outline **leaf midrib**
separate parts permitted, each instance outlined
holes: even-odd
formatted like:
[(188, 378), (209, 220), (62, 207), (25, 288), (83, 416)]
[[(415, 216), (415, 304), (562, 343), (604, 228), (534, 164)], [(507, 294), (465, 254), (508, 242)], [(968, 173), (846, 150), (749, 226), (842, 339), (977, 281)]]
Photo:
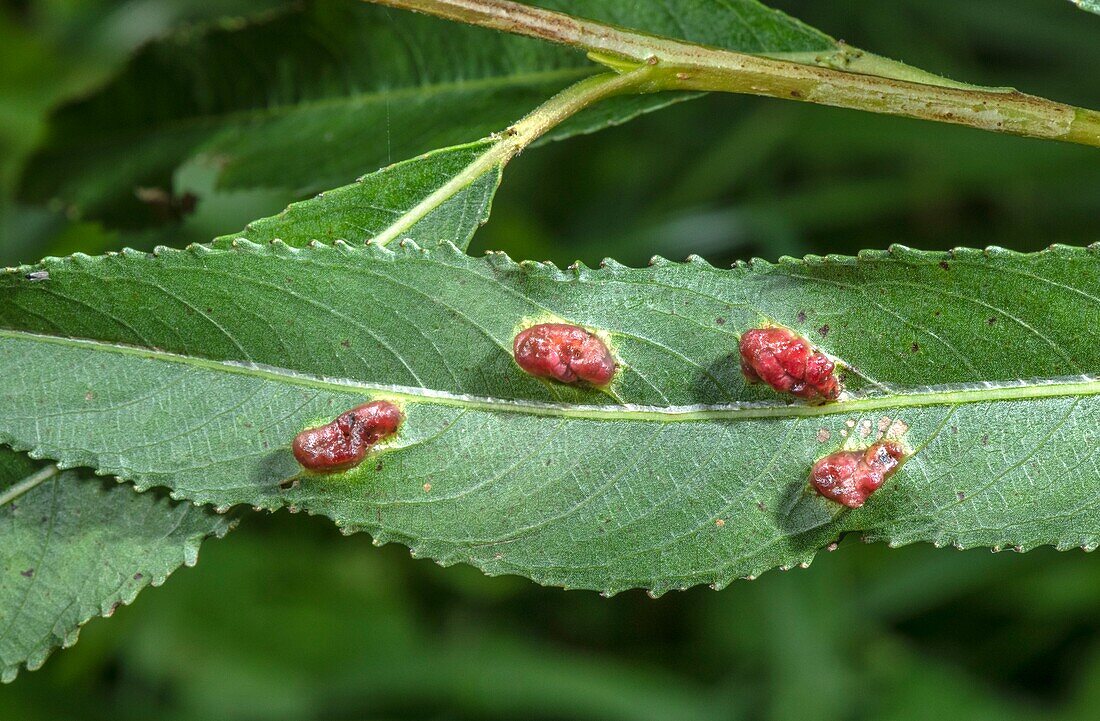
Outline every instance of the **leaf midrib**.
[(136, 357), (223, 373), (276, 381), (285, 384), (334, 392), (361, 390), (365, 396), (456, 407), (466, 409), (590, 420), (659, 422), (664, 423), (715, 420), (735, 421), (769, 418), (817, 417), (860, 413), (879, 410), (1007, 401), (1023, 401), (1050, 398), (1100, 395), (1100, 377), (1084, 375), (997, 382), (953, 384), (898, 390), (890, 394), (867, 393), (821, 405), (792, 404), (770, 401), (662, 407), (630, 404), (611, 406), (581, 405), (496, 398), (405, 386), (374, 384), (355, 380), (315, 376), (267, 365), (233, 361), (222, 361), (96, 340), (72, 338), (0, 329), (0, 338), (32, 341)]

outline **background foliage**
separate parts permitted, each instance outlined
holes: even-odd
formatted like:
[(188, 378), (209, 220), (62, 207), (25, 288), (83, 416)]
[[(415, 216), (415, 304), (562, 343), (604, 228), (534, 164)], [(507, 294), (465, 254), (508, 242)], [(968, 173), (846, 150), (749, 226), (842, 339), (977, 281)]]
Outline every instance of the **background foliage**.
[[(282, 514), (248, 519), (231, 537), (204, 545), (202, 563), (83, 632), (81, 643), (0, 692), (0, 718), (390, 718), (792, 718), (1025, 718), (1040, 710), (1057, 719), (1091, 715), (1100, 671), (1100, 570), (1093, 557), (1044, 549), (1023, 555), (850, 545), (818, 559), (811, 570), (776, 574), (717, 593), (702, 588), (653, 600), (632, 592), (611, 599), (536, 587), (519, 579), (483, 577), (472, 569), (411, 563), (400, 547), (372, 548), (367, 537), (342, 538), (326, 521)], [(855, 251), (896, 242), (927, 249), (996, 244), (1019, 250), (1100, 241), (1100, 165), (1094, 150), (985, 134), (958, 128), (751, 98), (710, 96), (602, 133), (529, 151), (513, 164), (495, 203), (493, 221), (476, 235), (472, 250), (502, 249), (519, 258), (596, 262), (605, 255), (636, 265), (655, 253), (678, 259), (694, 251), (717, 264), (751, 256)], [(6, 264), (80, 250), (91, 252), (154, 241), (10, 202), (12, 182), (52, 103), (100, 83), (143, 40), (213, 11), (195, 0), (59, 1), (8, 2), (0, 15), (0, 259)], [(1057, 0), (998, 0), (819, 3), (789, 0), (772, 4), (858, 46), (979, 84), (1003, 84), (1092, 108), (1100, 104), (1093, 68), (1100, 66), (1100, 20)], [(285, 192), (227, 194), (155, 232), (163, 243), (206, 240), (283, 206)], [(218, 12), (260, 12), (281, 3), (238, 0), (217, 5)]]

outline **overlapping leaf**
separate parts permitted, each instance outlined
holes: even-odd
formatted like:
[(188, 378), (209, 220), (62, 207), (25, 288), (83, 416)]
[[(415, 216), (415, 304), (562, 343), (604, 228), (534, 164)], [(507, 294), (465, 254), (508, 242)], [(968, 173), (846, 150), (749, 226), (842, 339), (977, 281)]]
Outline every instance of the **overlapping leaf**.
[[(243, 241), (223, 248), (57, 260), (9, 273), (1, 280), (9, 301), (0, 312), (0, 358), (9, 381), (0, 396), (0, 437), (16, 446), (132, 480), (141, 487), (167, 485), (180, 497), (220, 505), (304, 508), (447, 563), (460, 561), (549, 583), (609, 591), (638, 586), (656, 590), (711, 583), (809, 561), (815, 550), (849, 530), (899, 543), (923, 540), (962, 545), (1092, 547), (1097, 543), (1097, 381), (1082, 376), (1100, 365), (1093, 331), (1100, 311), (1100, 267), (1095, 250), (1057, 248), (1029, 256), (1000, 251), (927, 254), (908, 251), (716, 269), (700, 262), (568, 271), (496, 257), (472, 260), (452, 248), (253, 245)], [(769, 321), (793, 327), (848, 364), (851, 399), (827, 406), (789, 406), (742, 380), (735, 356), (737, 333)], [(542, 383), (523, 374), (510, 359), (510, 338), (523, 322), (563, 319), (608, 331), (623, 367), (609, 393)], [(288, 448), (294, 433), (371, 397), (402, 403), (408, 417), (397, 439), (356, 470), (331, 476), (301, 476)], [(865, 445), (882, 434), (904, 439), (917, 453), (865, 508), (850, 513), (806, 491), (806, 474), (814, 459), (841, 446)]]
[(476, 173), (423, 211), (423, 217), (413, 217), (412, 211), (450, 184), (494, 146), (497, 139), (486, 140), (444, 149), (376, 171), (351, 184), (325, 192), (312, 199), (293, 204), (277, 216), (253, 221), (241, 233), (224, 236), (215, 240), (214, 245), (226, 245), (242, 235), (260, 242), (279, 240), (291, 246), (305, 246), (312, 241), (333, 242), (337, 240), (366, 243), (395, 228), (438, 242), (448, 241), (464, 249), (479, 226), (487, 220), (492, 200), (501, 179), (503, 161), (492, 163), (484, 172)]
[[(312, 192), (339, 185), (368, 169), (436, 148), (477, 139), (506, 126), (567, 85), (595, 71), (597, 67), (573, 50), (344, 0), (312, 3), (307, 9), (248, 24), (230, 23), (212, 30), (193, 30), (145, 47), (116, 79), (94, 95), (63, 108), (54, 116), (48, 140), (30, 164), (23, 181), (23, 196), (34, 201), (58, 197), (78, 209), (132, 223), (135, 186), (172, 187), (172, 171), (196, 153), (221, 168), (220, 185), (227, 188), (276, 187)], [(835, 46), (828, 37), (751, 0), (726, 3), (697, 1), (672, 9), (589, 1), (547, 4), (673, 36), (749, 52), (801, 52), (826, 50)], [(589, 131), (671, 102), (675, 95), (618, 98), (557, 130), (552, 138)]]
[(0, 447), (0, 596), (0, 680), (12, 681), (21, 666), (37, 669), (55, 648), (75, 644), (80, 627), (95, 616), (110, 616), (119, 605), (132, 602), (140, 590), (149, 585), (160, 585), (178, 566), (195, 564), (200, 543), (207, 537), (224, 535), (232, 525), (230, 519), (169, 499), (161, 492), (138, 494), (129, 486), (96, 476), (85, 470), (55, 471), (5, 447)]

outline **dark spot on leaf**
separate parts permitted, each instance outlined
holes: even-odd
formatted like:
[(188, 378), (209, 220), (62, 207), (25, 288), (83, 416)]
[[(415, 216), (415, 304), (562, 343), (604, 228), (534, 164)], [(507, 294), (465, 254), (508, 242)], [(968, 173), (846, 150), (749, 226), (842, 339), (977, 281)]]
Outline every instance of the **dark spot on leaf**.
[(800, 311), (797, 315), (797, 319), (799, 323), (804, 323), (806, 320), (807, 316), (805, 312), (804, 311)]
[(984, 447), (985, 446), (989, 444), (989, 436), (987, 435), (983, 435), (981, 439), (981, 443)]
[(139, 572), (140, 573), (135, 573), (133, 577), (133, 580), (138, 581), (142, 580), (144, 576), (143, 575), (143, 574)]
[(830, 327), (827, 323), (818, 329), (818, 331), (823, 338), (827, 336), (830, 330)]
[(380, 462), (376, 464), (375, 469), (376, 472), (380, 472), (382, 471), (384, 467), (382, 462)]
[(933, 316), (938, 317), (939, 317), (942, 315), (942, 311), (938, 310), (936, 310), (933, 312)]
[(725, 324), (726, 323), (726, 319), (722, 317), (717, 317), (715, 320), (716, 324), (720, 326)]
[(911, 345), (911, 349), (912, 353), (918, 353), (920, 349), (919, 344), (915, 342)]
[(297, 478), (289, 478), (279, 483), (278, 486), (281, 490), (289, 490), (293, 488), (297, 485)]
[(997, 318), (995, 317), (992, 317), (988, 318), (987, 323), (992, 326), (993, 325), (997, 322)]
[(951, 427), (951, 431), (953, 434), (957, 434), (959, 429), (957, 425), (952, 425)]
[(341, 341), (340, 345), (345, 348), (350, 348), (350, 341), (346, 339)]
[(965, 500), (966, 497), (964, 492), (958, 492), (957, 495), (958, 500), (961, 501)]
[(26, 578), (33, 578), (35, 572), (35, 568), (29, 568), (21, 572), (21, 575)]
[(790, 91), (790, 96), (793, 98), (802, 98), (803, 96), (802, 92), (800, 90), (794, 89)]
[(758, 509), (762, 512), (766, 511), (766, 508), (763, 502), (759, 502), (756, 504)]
[(947, 261), (940, 261), (939, 263), (939, 267), (944, 270), (949, 270), (950, 267)]

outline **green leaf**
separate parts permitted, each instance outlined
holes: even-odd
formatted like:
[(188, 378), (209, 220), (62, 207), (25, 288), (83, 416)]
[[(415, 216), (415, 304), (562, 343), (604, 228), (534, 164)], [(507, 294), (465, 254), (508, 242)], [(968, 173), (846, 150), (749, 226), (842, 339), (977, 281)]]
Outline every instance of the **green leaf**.
[(837, 48), (835, 41), (827, 35), (755, 0), (676, 0), (664, 3), (639, 3), (634, 0), (535, 0), (524, 3), (617, 26), (631, 28), (659, 36), (673, 37), (695, 43), (755, 54), (791, 52), (820, 52)]
[(95, 476), (85, 470), (59, 471), (5, 447), (0, 447), (0, 681), (12, 681), (21, 666), (37, 670), (55, 648), (72, 646), (82, 626), (96, 616), (111, 616), (120, 604), (129, 604), (148, 585), (160, 586), (178, 566), (195, 564), (200, 543), (209, 536), (223, 536), (234, 523), (229, 519), (186, 503), (173, 502), (160, 492), (135, 493), (132, 487)]
[(1095, 13), (1100, 14), (1100, 0), (1069, 0), (1082, 9)]
[[(564, 87), (596, 71), (597, 67), (575, 50), (345, 0), (313, 3), (305, 10), (247, 24), (231, 23), (209, 30), (188, 30), (145, 47), (114, 80), (94, 95), (62, 107), (52, 119), (47, 140), (28, 166), (22, 182), (23, 198), (36, 201), (59, 198), (76, 210), (125, 224), (144, 216), (133, 191), (138, 186), (172, 188), (172, 172), (194, 156), (219, 167), (221, 188), (279, 187), (305, 194), (340, 185), (364, 171), (440, 147), (471, 141), (503, 128)], [(825, 36), (755, 2), (706, 3), (678, 18), (623, 2), (608, 3), (588, 1), (570, 5), (597, 16), (612, 17), (660, 32), (752, 52), (813, 52), (836, 46)], [(617, 123), (689, 95), (667, 94), (615, 99), (561, 127), (550, 137), (560, 138)]]
[[(251, 222), (241, 233), (224, 236), (215, 240), (214, 245), (223, 245), (243, 236), (258, 242), (267, 242), (278, 239), (292, 246), (302, 247), (314, 240), (331, 243), (336, 241), (363, 242), (385, 236), (410, 235), (435, 242), (448, 241), (465, 250), (478, 227), (487, 221), (492, 200), (499, 185), (506, 158), (489, 158), (500, 141), (489, 139), (444, 149), (376, 171), (353, 184), (325, 192), (312, 199), (293, 204), (277, 216)], [(489, 162), (479, 165), (487, 157)]]
[[(905, 250), (716, 269), (702, 262), (562, 271), (542, 264), (468, 258), (447, 244), (436, 248), (258, 245), (241, 241), (225, 247), (55, 259), (2, 276), (0, 355), (7, 381), (0, 395), (0, 440), (70, 464), (82, 464), (201, 503), (303, 508), (445, 563), (468, 562), (490, 573), (518, 573), (544, 583), (612, 592), (640, 585), (655, 592), (758, 574), (770, 568), (808, 563), (816, 550), (849, 531), (896, 544), (918, 541), (999, 547), (1096, 547), (1097, 380), (1087, 375), (1100, 365), (1094, 331), (1100, 308), (1100, 250), (1057, 247), (1028, 256), (999, 250), (923, 253)], [(849, 398), (822, 406), (789, 405), (760, 386), (745, 385), (736, 360), (737, 335), (764, 322), (791, 326), (847, 365)], [(511, 339), (523, 322), (560, 318), (606, 331), (622, 365), (610, 392), (548, 384), (524, 375), (510, 358)], [(328, 476), (302, 475), (288, 448), (293, 435), (369, 398), (390, 398), (408, 414), (398, 436), (355, 470)], [(866, 507), (850, 512), (810, 492), (805, 479), (813, 460), (842, 446), (865, 446), (881, 433), (904, 440), (916, 453)]]

